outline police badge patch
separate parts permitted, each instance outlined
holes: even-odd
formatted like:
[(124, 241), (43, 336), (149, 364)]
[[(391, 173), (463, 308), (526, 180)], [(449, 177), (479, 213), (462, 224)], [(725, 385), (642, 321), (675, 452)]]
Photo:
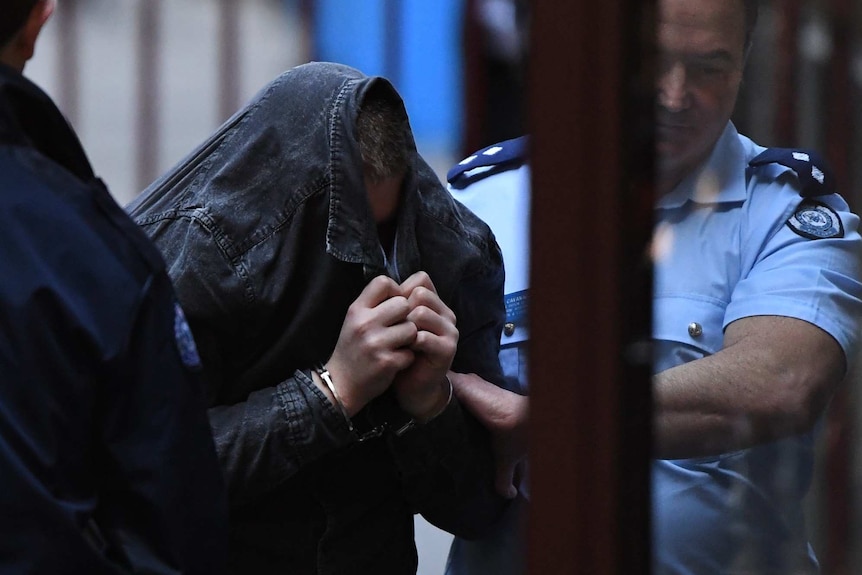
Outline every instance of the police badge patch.
[(183, 311), (178, 302), (175, 302), (175, 318), (174, 322), (175, 338), (182, 363), (190, 370), (197, 371), (201, 369), (202, 365), (191, 330), (187, 322)]
[(799, 205), (794, 213), (787, 222), (788, 227), (800, 236), (810, 239), (822, 239), (840, 237), (844, 236), (843, 224), (838, 214), (826, 204), (812, 200), (805, 200)]

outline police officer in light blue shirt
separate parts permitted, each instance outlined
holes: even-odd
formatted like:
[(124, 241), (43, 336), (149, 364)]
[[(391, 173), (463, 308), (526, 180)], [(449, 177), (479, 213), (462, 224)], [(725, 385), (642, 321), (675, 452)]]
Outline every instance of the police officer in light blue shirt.
[[(469, 374), (452, 374), (452, 383), (459, 398), (494, 434), (494, 422), (487, 408), (491, 405), (510, 405), (515, 428), (526, 426), (527, 360), (526, 343), (528, 339), (527, 305), (528, 299), (530, 175), (527, 159), (527, 137), (502, 142), (485, 148), (466, 158), (450, 170), (447, 177), (453, 197), (468, 207), (491, 227), (502, 252), (505, 270), (504, 290), (507, 316), (501, 340), (500, 360), (506, 379), (508, 392)], [(515, 432), (507, 434), (505, 439), (510, 448), (507, 453), (497, 452), (497, 490), (513, 500), (503, 518), (482, 538), (470, 541), (454, 538), (446, 569), (447, 575), (513, 575), (524, 572), (524, 521), (528, 497), (524, 456), (524, 437)]]
[[(733, 356), (739, 346), (748, 346), (744, 334), (731, 346), (727, 338), (735, 323), (754, 317), (772, 318), (777, 332), (785, 328), (782, 319), (802, 320), (831, 337), (840, 355), (849, 359), (855, 351), (862, 308), (860, 303), (858, 219), (837, 194), (803, 197), (821, 190), (807, 191), (794, 170), (777, 163), (759, 164), (751, 161), (763, 151), (729, 125), (704, 169), (658, 202), (655, 244), (654, 338), (656, 342), (655, 370), (659, 374), (690, 361), (692, 366), (717, 353)], [(767, 413), (796, 390), (783, 390), (797, 375), (759, 364), (753, 351), (743, 369), (771, 381), (772, 389), (757, 390), (744, 380), (727, 380), (719, 372), (714, 384), (732, 386), (738, 396), (726, 401), (730, 415), (703, 408), (698, 425), (711, 426), (710, 417), (727, 418), (716, 426), (728, 433), (727, 442), (742, 449), (702, 457), (656, 461), (654, 468), (654, 519), (655, 551), (662, 573), (727, 573), (735, 564), (758, 573), (816, 573), (816, 560), (808, 544), (801, 504), (811, 482), (813, 433), (803, 421), (780, 421), (784, 415)], [(811, 391), (815, 396), (787, 399), (808, 402), (810, 423), (824, 409), (828, 391)], [(841, 361), (835, 368), (824, 368), (836, 378), (844, 372)], [(754, 444), (759, 432), (775, 440)], [(805, 159), (809, 172), (822, 169)], [(759, 353), (770, 354), (768, 342), (764, 342)], [(798, 350), (803, 357), (820, 348)], [(720, 361), (703, 369), (721, 370)], [(736, 401), (751, 401), (751, 406), (736, 406)], [(811, 157), (810, 153), (795, 152), (796, 157)], [(792, 160), (794, 151), (781, 151)], [(725, 451), (722, 441), (716, 451)]]
[(821, 160), (810, 150), (764, 149), (738, 133), (730, 120), (758, 11), (754, 0), (660, 0), (658, 15), (660, 67), (657, 83), (656, 145), (658, 162), (655, 234), (651, 249), (655, 267), (653, 334), (655, 345), (654, 376), (656, 459), (653, 470), (654, 573), (661, 574), (811, 574), (820, 572), (806, 532), (801, 502), (810, 485), (813, 463), (814, 430), (855, 355), (862, 313), (859, 220), (835, 192), (833, 178)]

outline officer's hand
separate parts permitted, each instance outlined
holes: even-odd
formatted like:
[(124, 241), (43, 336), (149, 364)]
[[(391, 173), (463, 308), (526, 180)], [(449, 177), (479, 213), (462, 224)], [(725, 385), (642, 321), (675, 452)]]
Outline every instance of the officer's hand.
[[(414, 353), (410, 348), (416, 344), (417, 326), (407, 318), (413, 307), (402, 294), (402, 288), (393, 280), (384, 276), (378, 276), (371, 281), (348, 309), (334, 352), (326, 364), (340, 398), (351, 417), (370, 401), (382, 393), (391, 385), (395, 374), (407, 368), (414, 362)], [(328, 397), (329, 392), (322, 386)]]
[(508, 498), (514, 498), (517, 494), (517, 487), (526, 461), (527, 449), (528, 398), (500, 388), (473, 374), (449, 373), (457, 399), (491, 432), (496, 468), (495, 487), (499, 494)]
[(458, 340), (455, 315), (440, 299), (428, 274), (418, 271), (401, 284), (402, 293), (407, 297), (409, 311), (407, 318), (417, 329), (416, 337), (411, 346), (416, 358), (410, 367), (396, 375), (394, 384), (399, 405), (415, 419), (422, 423), (437, 415), (445, 408), (449, 395), (449, 387), (446, 376), (456, 352)]

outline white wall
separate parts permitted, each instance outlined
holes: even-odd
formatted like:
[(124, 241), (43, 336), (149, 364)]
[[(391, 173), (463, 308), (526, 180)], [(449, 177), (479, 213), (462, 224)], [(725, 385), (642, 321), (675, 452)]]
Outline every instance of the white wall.
[[(74, 123), (95, 170), (106, 182), (120, 203), (125, 204), (140, 191), (136, 179), (137, 38), (137, 16), (142, 0), (78, 0), (78, 29), (79, 111)], [(225, 118), (217, 117), (218, 4), (216, 0), (163, 1), (157, 50), (163, 75), (160, 79), (158, 169), (153, 178), (167, 170), (219, 126)], [(240, 5), (240, 95), (243, 102), (279, 73), (302, 62), (300, 23), (285, 11), (279, 0), (245, 0)], [(46, 27), (33, 59), (24, 72), (57, 100), (63, 110), (63, 94), (59, 93), (59, 22), (64, 3), (58, 2), (58, 11)]]

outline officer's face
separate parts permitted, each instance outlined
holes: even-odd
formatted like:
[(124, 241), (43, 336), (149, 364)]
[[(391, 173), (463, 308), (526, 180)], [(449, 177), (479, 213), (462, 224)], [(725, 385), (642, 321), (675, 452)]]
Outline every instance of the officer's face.
[(657, 81), (657, 100), (656, 141), (661, 191), (666, 192), (706, 159), (732, 113), (741, 81), (744, 62), (745, 14), (743, 0), (660, 0), (658, 16), (659, 70)]

